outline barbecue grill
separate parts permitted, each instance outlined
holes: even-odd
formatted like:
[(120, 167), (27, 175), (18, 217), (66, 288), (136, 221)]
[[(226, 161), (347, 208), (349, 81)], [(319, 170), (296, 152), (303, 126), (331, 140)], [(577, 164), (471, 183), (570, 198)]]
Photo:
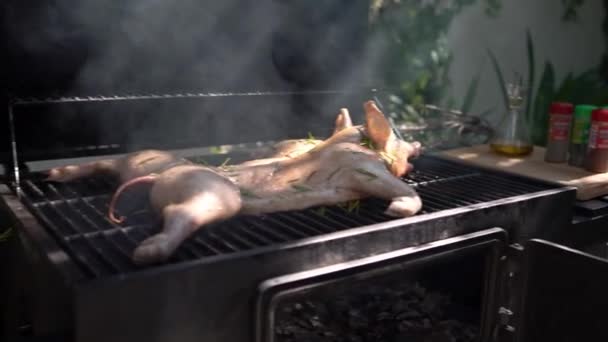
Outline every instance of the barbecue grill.
[[(1, 188), (3, 205), (17, 226), (22, 267), (14, 266), (18, 277), (29, 277), (28, 288), (13, 289), (15, 304), (10, 314), (24, 316), (29, 336), (55, 336), (64, 341), (148, 340), (159, 341), (259, 341), (340, 341), (336, 332), (377, 329), (384, 324), (370, 319), (362, 327), (334, 320), (339, 306), (328, 305), (348, 288), (357, 296), (384, 297), (388, 291), (412, 298), (423, 291), (447, 294), (458, 304), (440, 319), (418, 307), (383, 314), (396, 323), (395, 336), (413, 338), (407, 331), (431, 331), (432, 322), (467, 322), (455, 326), (458, 331), (473, 326), (471, 339), (528, 341), (581, 339), (590, 341), (602, 334), (599, 324), (606, 316), (590, 310), (589, 302), (605, 308), (608, 301), (602, 294), (606, 279), (606, 255), (595, 256), (557, 244), (568, 236), (575, 194), (572, 188), (470, 166), (428, 153), (413, 161), (415, 170), (402, 180), (412, 185), (423, 199), (423, 210), (412, 218), (394, 219), (382, 214), (388, 203), (376, 199), (362, 200), (357, 207), (335, 206), (257, 216), (240, 216), (206, 227), (186, 241), (166, 263), (141, 268), (129, 260), (135, 245), (158, 230), (159, 223), (137, 192), (120, 209), (130, 212), (126, 221), (118, 226), (105, 217), (110, 196), (117, 184), (113, 178), (96, 177), (65, 184), (45, 183), (39, 160), (47, 160), (45, 166), (70, 162), (66, 157), (85, 156), (93, 158), (150, 146), (168, 148), (190, 159), (218, 165), (229, 156), (234, 163), (248, 158), (266, 144), (233, 144), (217, 148), (184, 149), (208, 144), (208, 135), (183, 135), (180, 141), (133, 142), (124, 140), (130, 127), (117, 127), (112, 139), (101, 141), (57, 140), (58, 132), (49, 137), (27, 135), (28, 115), (41, 115), (69, 105), (100, 110), (100, 106), (133, 108), (181, 101), (220, 102), (228, 113), (235, 113), (234, 104), (239, 108), (277, 101), (290, 93), (208, 94), (187, 94), (10, 100), (8, 112), (12, 142), (4, 157), (8, 175)], [(365, 98), (382, 98), (380, 91), (326, 92), (305, 94), (319, 99), (340, 97), (349, 108), (358, 108)], [(319, 126), (304, 127), (321, 136), (326, 133)], [(23, 290), (27, 298), (27, 309), (17, 299)], [(16, 322), (6, 334), (16, 333), (23, 322)], [(313, 311), (306, 319), (302, 305)], [(404, 307), (418, 303), (402, 299)]]

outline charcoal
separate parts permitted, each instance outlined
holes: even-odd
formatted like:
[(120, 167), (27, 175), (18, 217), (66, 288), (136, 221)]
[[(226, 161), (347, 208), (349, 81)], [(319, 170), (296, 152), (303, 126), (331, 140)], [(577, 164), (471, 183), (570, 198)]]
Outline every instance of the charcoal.
[(306, 300), (284, 300), (276, 311), (275, 341), (280, 342), (398, 342), (406, 341), (461, 342), (477, 341), (479, 332), (478, 325), (470, 322), (458, 320), (458, 317), (448, 317), (445, 313), (457, 311), (449, 295), (426, 289), (418, 283), (407, 282), (397, 286), (363, 285), (348, 288), (332, 289), (332, 293), (306, 294)]

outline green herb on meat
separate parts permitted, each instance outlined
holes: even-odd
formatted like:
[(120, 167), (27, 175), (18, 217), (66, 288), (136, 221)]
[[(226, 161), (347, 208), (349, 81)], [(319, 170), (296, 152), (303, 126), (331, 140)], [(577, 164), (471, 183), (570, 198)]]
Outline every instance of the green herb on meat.
[(325, 217), (326, 209), (325, 207), (320, 207), (312, 211), (314, 212), (318, 215), (324, 217)]
[(147, 158), (146, 158), (138, 162), (137, 165), (140, 166), (146, 163), (155, 159), (159, 158), (159, 156), (152, 156)]
[(308, 176), (307, 175), (306, 181), (309, 181), (313, 176), (314, 175), (318, 172), (316, 171), (311, 172)]
[(225, 159), (223, 163), (218, 167), (222, 168), (225, 168), (227, 164), (227, 163), (232, 159), (229, 157)]
[(213, 146), (209, 148), (210, 152), (214, 154), (221, 154), (222, 152), (222, 148), (219, 146)]
[(360, 168), (356, 168), (355, 171), (359, 173), (367, 176), (368, 178), (368, 180), (373, 180), (377, 178), (378, 178), (378, 176), (366, 170)]
[(13, 227), (9, 227), (8, 229), (0, 234), (0, 242), (3, 242), (9, 239), (12, 235)]
[(239, 188), (239, 190), (242, 196), (246, 197), (255, 198), (260, 198), (256, 195), (251, 191), (247, 189), (243, 188)]
[(296, 192), (307, 192), (313, 190), (310, 188), (302, 185), (294, 184), (290, 186), (296, 190)]
[(341, 170), (341, 167), (340, 167), (336, 169), (327, 177), (327, 181), (328, 181)]
[(193, 162), (198, 164), (202, 164), (206, 166), (210, 166), (210, 165), (206, 160), (201, 157), (193, 157), (192, 160)]
[(362, 137), (360, 145), (368, 148), (374, 150), (375, 148), (373, 144), (373, 143), (369, 137), (363, 136), (365, 137)]
[(352, 200), (354, 201), (349, 201), (347, 205), (347, 211), (350, 213), (354, 212), (358, 212), (360, 205), (360, 204), (359, 200)]
[(391, 154), (386, 152), (380, 152), (381, 157), (387, 162), (390, 164), (393, 164), (397, 158)]

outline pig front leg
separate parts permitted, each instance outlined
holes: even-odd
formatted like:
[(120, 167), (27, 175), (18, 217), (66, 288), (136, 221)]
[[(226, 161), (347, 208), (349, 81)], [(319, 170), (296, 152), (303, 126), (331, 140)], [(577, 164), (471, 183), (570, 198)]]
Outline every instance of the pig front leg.
[(408, 217), (416, 214), (422, 207), (422, 202), (419, 196), (412, 187), (393, 175), (386, 169), (375, 164), (367, 165), (363, 164), (360, 168), (354, 170), (353, 175), (354, 182), (352, 185), (353, 189), (361, 193), (391, 201), (390, 206), (386, 209), (385, 214), (395, 217)]

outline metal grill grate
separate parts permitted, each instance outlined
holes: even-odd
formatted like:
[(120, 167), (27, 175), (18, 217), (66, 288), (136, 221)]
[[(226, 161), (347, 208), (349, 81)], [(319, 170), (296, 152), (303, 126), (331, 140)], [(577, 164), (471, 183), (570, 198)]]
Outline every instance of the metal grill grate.
[[(44, 183), (41, 175), (34, 175), (22, 181), (23, 201), (64, 249), (90, 277), (96, 277), (129, 272), (140, 268), (131, 262), (131, 253), (139, 242), (159, 231), (161, 222), (151, 213), (146, 200), (127, 201), (137, 203), (139, 207), (130, 210), (126, 221), (121, 225), (117, 225), (108, 220), (106, 216), (110, 197), (116, 186), (112, 180), (101, 178), (92, 178), (67, 184)], [(394, 219), (383, 214), (389, 202), (376, 199), (361, 200), (358, 209), (350, 211), (345, 207), (335, 206), (257, 216), (239, 216), (223, 222), (210, 225), (200, 230), (196, 235), (185, 241), (169, 261), (173, 263), (192, 259), (237, 252), (356, 227), (388, 221)], [(419, 215), (521, 195), (549, 189), (549, 185), (524, 180), (487, 172), (432, 157), (421, 157), (413, 162), (416, 169), (403, 180), (414, 186), (423, 200), (423, 208)]]

